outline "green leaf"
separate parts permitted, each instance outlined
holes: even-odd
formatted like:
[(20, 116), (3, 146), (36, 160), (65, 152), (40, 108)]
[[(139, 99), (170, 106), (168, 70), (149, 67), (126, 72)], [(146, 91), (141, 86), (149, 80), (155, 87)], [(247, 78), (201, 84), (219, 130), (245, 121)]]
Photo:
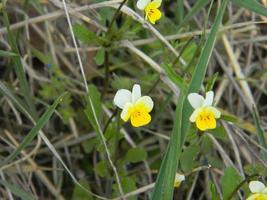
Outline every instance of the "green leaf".
[[(93, 197), (81, 188), (80, 186), (76, 185), (75, 184), (74, 190), (72, 194), (72, 198), (70, 199), (74, 200), (78, 200), (76, 199), (83, 200), (93, 200)], [(89, 183), (85, 180), (82, 180), (78, 182), (84, 187), (85, 188), (91, 189), (90, 188), (90, 187)]]
[(62, 100), (66, 93), (64, 93), (57, 98), (51, 106), (50, 105), (46, 111), (37, 122), (36, 124), (27, 135), (23, 140), (19, 146), (5, 159), (1, 165), (3, 165), (13, 160), (23, 149), (27, 147), (36, 136), (39, 132), (41, 130), (51, 117), (53, 113), (54, 113), (57, 106)]
[(267, 17), (267, 9), (261, 5), (258, 1), (254, 0), (232, 0), (233, 3), (241, 7), (243, 7), (251, 11), (256, 13)]
[(127, 153), (125, 157), (125, 161), (133, 163), (135, 163), (145, 160), (147, 157), (147, 152), (142, 148), (138, 147), (136, 148), (131, 148)]
[(190, 9), (189, 13), (185, 16), (182, 22), (179, 26), (180, 27), (186, 24), (192, 17), (196, 15), (196, 13), (198, 13), (202, 8), (208, 4), (209, 1), (210, 3), (210, 0), (198, 0), (198, 2), (197, 0), (195, 4), (194, 2), (194, 6)]
[[(136, 183), (133, 178), (127, 177), (123, 177), (121, 180), (122, 188), (124, 192), (125, 193), (129, 193), (137, 189), (136, 184)], [(114, 191), (114, 195), (118, 196), (119, 195), (120, 195), (118, 188), (118, 185), (116, 184), (114, 184), (113, 188), (115, 192)], [(133, 197), (128, 197), (127, 200), (137, 200), (137, 196), (131, 196)]]
[(74, 34), (81, 42), (86, 43), (90, 43), (92, 41), (98, 41), (98, 38), (95, 33), (90, 30), (85, 26), (81, 24), (74, 24), (73, 27)]
[[(154, 200), (168, 200), (172, 199), (173, 195), (173, 185), (179, 159), (181, 155), (181, 151), (186, 137), (187, 132), (190, 126), (189, 118), (193, 110), (189, 102), (185, 100), (187, 95), (187, 91), (181, 90), (181, 94), (180, 94), (176, 108), (176, 113), (174, 121), (174, 126), (172, 132), (171, 138), (169, 143), (168, 148), (163, 160), (155, 186), (152, 198)], [(224, 0), (219, 7), (219, 11), (216, 17), (210, 33), (202, 51), (196, 68), (193, 75), (189, 88), (189, 92), (197, 92), (200, 88), (203, 82), (212, 51), (214, 47), (219, 28), (221, 24), (224, 12), (228, 1)]]
[(180, 161), (182, 169), (182, 170), (186, 172), (192, 170), (193, 167), (195, 162), (195, 159), (200, 150), (200, 148), (198, 144), (194, 145), (192, 145), (184, 149), (184, 151), (181, 155)]
[(100, 119), (101, 111), (101, 99), (100, 94), (95, 85), (89, 85), (88, 88), (89, 93), (87, 94), (91, 96), (90, 97), (92, 101), (92, 106), (91, 104), (88, 95), (87, 97), (87, 103), (85, 111), (85, 113), (87, 117), (94, 129), (94, 130), (98, 132), (98, 128), (99, 128), (96, 120), (98, 120)]
[(220, 200), (220, 197), (216, 189), (215, 185), (211, 183), (210, 186), (210, 190), (212, 198), (212, 200)]
[(102, 177), (108, 177), (109, 175), (108, 167), (106, 161), (102, 160), (103, 161), (98, 162), (95, 167), (95, 169), (98, 175)]
[[(265, 148), (266, 150), (267, 148), (266, 140), (264, 135), (264, 131), (261, 125), (260, 118), (256, 108), (254, 106), (253, 108), (253, 117), (256, 125), (258, 140), (261, 146)], [(264, 151), (262, 151), (262, 158), (265, 160), (267, 160), (267, 153)]]
[(104, 59), (105, 55), (104, 57), (105, 53), (105, 51), (102, 47), (101, 49), (97, 51), (97, 53), (95, 57), (95, 61), (97, 65), (101, 65), (104, 63), (105, 57)]
[(9, 189), (12, 193), (23, 200), (37, 200), (29, 194), (22, 190), (18, 187), (7, 182), (2, 180), (0, 180), (0, 184), (4, 186)]
[(223, 199), (229, 199), (230, 195), (234, 192), (238, 185), (242, 182), (242, 178), (233, 167), (229, 167), (224, 170), (224, 175), (221, 182), (222, 183), (222, 187)]
[(31, 97), (32, 96), (30, 92), (31, 91), (28, 83), (23, 65), (21, 61), (21, 57), (19, 56), (20, 54), (18, 49), (17, 44), (14, 37), (15, 34), (10, 30), (10, 26), (8, 17), (7, 13), (5, 9), (3, 9), (3, 16), (2, 18), (7, 29), (7, 37), (11, 48), (11, 52), (17, 55), (12, 57), (12, 60), (16, 75), (18, 77), (19, 81), (20, 89), (22, 92), (27, 105), (27, 109), (30, 111), (34, 118), (37, 118), (37, 113), (35, 109), (34, 104)]
[(17, 54), (12, 52), (1, 50), (0, 51), (0, 57), (10, 57), (17, 56)]

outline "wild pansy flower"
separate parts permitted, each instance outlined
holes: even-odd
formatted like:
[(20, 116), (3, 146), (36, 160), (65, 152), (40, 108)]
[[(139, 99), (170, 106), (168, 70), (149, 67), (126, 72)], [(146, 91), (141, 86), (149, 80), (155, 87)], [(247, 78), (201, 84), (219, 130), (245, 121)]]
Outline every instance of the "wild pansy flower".
[(176, 173), (175, 178), (174, 187), (178, 187), (182, 184), (180, 183), (185, 180), (185, 176), (182, 174)]
[(196, 93), (190, 93), (188, 96), (188, 100), (191, 105), (195, 110), (194, 111), (191, 115), (189, 120), (194, 123), (196, 123), (197, 128), (203, 131), (216, 128), (216, 119), (220, 118), (221, 114), (221, 113), (218, 109), (213, 106), (212, 107), (214, 96), (214, 95), (213, 91), (208, 91), (205, 98), (202, 96)]
[(137, 8), (145, 11), (145, 18), (149, 20), (152, 24), (155, 24), (156, 21), (160, 19), (162, 15), (160, 10), (158, 9), (161, 5), (162, 0), (152, 0), (154, 1), (148, 0), (138, 0), (137, 3)]
[(249, 186), (250, 191), (253, 193), (253, 194), (246, 199), (248, 200), (267, 200), (267, 188), (262, 182), (258, 181), (250, 181)]
[(120, 108), (122, 109), (121, 116), (122, 120), (126, 122), (130, 119), (132, 126), (137, 127), (143, 126), (148, 124), (151, 120), (151, 117), (149, 113), (150, 113), (153, 108), (154, 104), (150, 96), (141, 96), (141, 90), (140, 85), (136, 84), (132, 87), (132, 92), (126, 89), (122, 89), (118, 90), (114, 98), (114, 104)]

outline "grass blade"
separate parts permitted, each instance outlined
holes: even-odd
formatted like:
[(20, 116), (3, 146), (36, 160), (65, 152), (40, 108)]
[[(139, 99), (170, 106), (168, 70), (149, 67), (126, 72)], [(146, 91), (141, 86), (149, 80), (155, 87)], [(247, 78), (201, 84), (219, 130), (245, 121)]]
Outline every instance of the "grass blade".
[[(191, 105), (189, 103), (186, 99), (187, 93), (185, 89), (181, 89), (181, 93), (178, 100), (176, 112), (176, 116), (174, 120), (174, 126), (168, 148), (162, 163), (153, 194), (152, 200), (168, 200), (172, 199), (173, 195), (173, 188), (174, 179), (183, 145), (190, 124), (189, 117), (192, 111)], [(189, 92), (195, 92), (199, 90), (202, 83), (204, 79), (209, 61), (215, 44), (217, 35), (223, 16), (228, 0), (224, 0), (221, 5), (210, 33), (204, 47), (202, 51), (196, 68), (193, 74), (191, 82), (189, 86)]]
[(251, 11), (256, 13), (267, 17), (267, 9), (264, 7), (259, 3), (255, 0), (232, 0), (233, 3), (241, 7), (243, 7)]
[(35, 200), (35, 198), (34, 198), (30, 195), (16, 186), (9, 183), (5, 181), (1, 180), (0, 179), (0, 184), (4, 186), (9, 189), (12, 193), (23, 200)]
[(31, 143), (31, 142), (48, 121), (51, 117), (53, 113), (54, 113), (57, 106), (62, 100), (66, 93), (64, 93), (58, 97), (51, 106), (50, 105), (44, 114), (43, 114), (36, 124), (27, 135), (22, 142), (16, 149), (16, 150), (11, 153), (1, 164), (2, 165), (3, 165), (13, 160), (25, 147)]
[[(256, 108), (254, 106), (253, 109), (253, 116), (255, 123), (257, 132), (258, 140), (261, 146), (265, 148), (266, 149), (267, 149), (266, 138), (265, 140), (264, 131), (261, 126), (259, 114)], [(267, 160), (267, 153), (264, 151), (262, 151), (262, 158), (265, 160)]]
[(9, 43), (11, 47), (11, 52), (9, 52), (18, 56), (12, 56), (12, 60), (14, 64), (15, 65), (13, 65), (20, 84), (20, 88), (23, 94), (27, 104), (28, 108), (31, 112), (35, 119), (36, 117), (37, 119), (37, 114), (35, 109), (34, 104), (31, 97), (30, 88), (26, 78), (25, 72), (22, 64), (20, 54), (13, 35), (15, 34), (10, 31), (10, 25), (7, 13), (6, 12), (5, 8), (2, 10), (3, 14), (3, 20), (5, 25), (7, 29), (7, 35)]

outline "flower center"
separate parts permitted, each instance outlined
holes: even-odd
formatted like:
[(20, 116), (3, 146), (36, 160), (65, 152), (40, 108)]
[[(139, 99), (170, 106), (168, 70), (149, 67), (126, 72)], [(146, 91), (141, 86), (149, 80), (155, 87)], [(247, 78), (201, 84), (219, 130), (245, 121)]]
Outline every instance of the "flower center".
[(203, 110), (199, 112), (199, 114), (197, 118), (196, 123), (197, 127), (201, 130), (204, 131), (208, 129), (212, 129), (216, 127), (216, 121), (213, 113), (210, 111), (204, 108), (203, 109)]

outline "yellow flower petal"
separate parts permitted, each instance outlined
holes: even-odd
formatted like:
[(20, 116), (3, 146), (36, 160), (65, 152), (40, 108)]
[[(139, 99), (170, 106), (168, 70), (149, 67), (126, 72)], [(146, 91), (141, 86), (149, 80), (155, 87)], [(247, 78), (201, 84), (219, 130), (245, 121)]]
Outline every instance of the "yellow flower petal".
[(152, 8), (159, 8), (161, 6), (162, 0), (155, 0), (148, 4), (148, 6), (150, 6)]
[(151, 117), (149, 113), (145, 112), (141, 112), (139, 113), (135, 113), (131, 115), (131, 123), (134, 127), (138, 127), (146, 125), (151, 121)]
[(255, 194), (254, 194), (248, 197), (247, 200), (267, 200), (267, 194), (257, 193)]
[(152, 24), (155, 24), (156, 21), (160, 19), (162, 14), (161, 14), (160, 10), (156, 9), (155, 9), (148, 11), (147, 16), (147, 17)]
[(197, 128), (198, 128), (202, 131), (204, 131), (208, 129), (212, 129), (216, 128), (216, 120), (213, 113), (206, 109), (203, 109), (198, 115), (196, 120), (196, 124)]

